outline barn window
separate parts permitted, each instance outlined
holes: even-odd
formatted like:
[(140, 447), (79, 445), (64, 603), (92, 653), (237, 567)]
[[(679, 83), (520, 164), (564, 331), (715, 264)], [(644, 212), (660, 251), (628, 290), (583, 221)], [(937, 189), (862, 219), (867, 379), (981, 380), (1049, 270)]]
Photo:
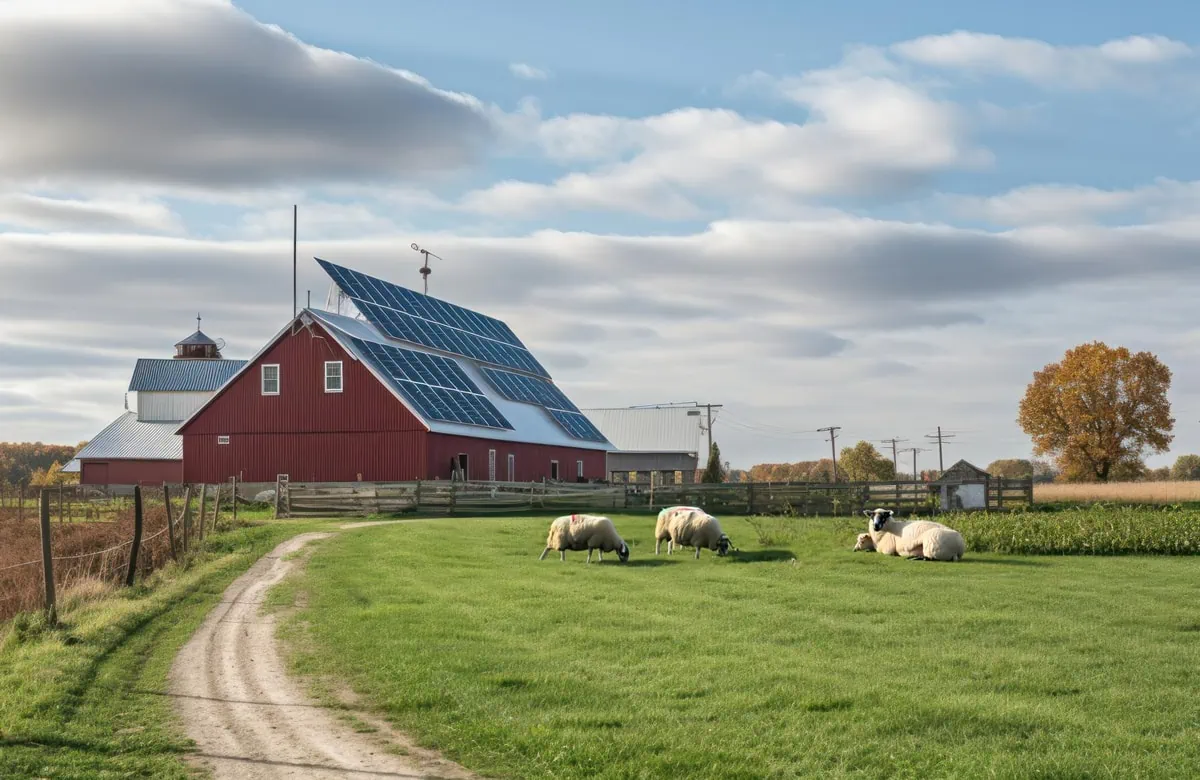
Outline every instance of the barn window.
[(280, 395), (280, 366), (277, 364), (264, 364), (262, 367), (262, 395)]
[(577, 478), (583, 479), (584, 475), (584, 460), (577, 460)]
[(559, 480), (559, 462), (556, 460), (550, 460), (550, 480)]
[(516, 475), (515, 468), (515, 454), (509, 453), (507, 456), (507, 464), (508, 482), (516, 482), (515, 475)]
[(325, 393), (340, 393), (343, 389), (343, 380), (342, 367), (343, 365), (341, 361), (328, 361), (324, 363), (325, 377)]
[(230, 435), (217, 435), (217, 445), (226, 445), (230, 444)]
[(488, 475), (489, 481), (496, 481), (496, 449), (489, 449), (488, 454)]

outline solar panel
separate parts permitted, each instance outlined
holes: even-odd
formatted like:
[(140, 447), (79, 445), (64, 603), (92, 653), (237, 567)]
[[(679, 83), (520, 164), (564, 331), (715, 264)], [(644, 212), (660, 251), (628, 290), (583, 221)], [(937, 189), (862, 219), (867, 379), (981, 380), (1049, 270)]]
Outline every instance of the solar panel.
[(597, 442), (605, 442), (606, 438), (584, 414), (577, 412), (549, 409), (548, 412), (561, 427), (572, 437), (581, 440)]
[(607, 439), (594, 425), (555, 385), (548, 381), (496, 369), (483, 368), (484, 375), (507, 400), (542, 406), (561, 427), (573, 438), (589, 441), (603, 442)]
[(318, 259), (321, 265), (336, 283), (353, 301), (367, 319), (391, 337), (471, 358), (479, 361), (549, 377), (548, 373), (529, 352), (506, 324), (501, 321), (352, 270)]
[(455, 361), (444, 357), (392, 346), (350, 338), (359, 353), (424, 417), (428, 419), (492, 428), (512, 430), (512, 426)]
[(562, 391), (549, 381), (496, 369), (484, 368), (483, 372), (504, 397), (509, 400), (540, 405), (548, 409), (553, 409), (576, 412), (578, 408), (568, 399)]

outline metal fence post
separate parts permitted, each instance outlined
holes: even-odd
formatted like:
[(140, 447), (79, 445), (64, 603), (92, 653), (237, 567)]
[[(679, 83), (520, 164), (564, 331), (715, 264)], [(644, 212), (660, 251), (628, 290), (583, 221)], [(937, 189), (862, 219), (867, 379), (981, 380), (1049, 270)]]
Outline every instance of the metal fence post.
[(45, 607), (48, 621), (51, 626), (57, 626), (55, 588), (51, 545), (50, 504), (50, 489), (42, 488), (39, 501), (40, 516), (41, 541), (43, 560), (43, 575), (45, 590)]

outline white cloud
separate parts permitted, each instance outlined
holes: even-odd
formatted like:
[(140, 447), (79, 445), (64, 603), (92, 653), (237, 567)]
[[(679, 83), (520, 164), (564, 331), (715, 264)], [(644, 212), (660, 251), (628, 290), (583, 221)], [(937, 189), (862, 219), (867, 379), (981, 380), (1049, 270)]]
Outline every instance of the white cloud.
[(548, 72), (525, 63), (510, 63), (509, 68), (510, 72), (517, 78), (525, 80), (546, 80), (549, 76)]
[(491, 112), (472, 97), (435, 89), (418, 76), (346, 54), (307, 45), (274, 26), (261, 24), (225, 0), (55, 0), (15, 0), (0, 4), (0, 170), (6, 178), (72, 182), (116, 180), (178, 186), (247, 187), (330, 180), (389, 180), (441, 171), (472, 162), (495, 135)]
[(982, 74), (998, 74), (1012, 76), (1042, 85), (1082, 89), (1095, 89), (1118, 85), (1124, 85), (1161, 67), (1194, 56), (1195, 50), (1185, 43), (1161, 36), (1133, 36), (1093, 46), (1061, 46), (1034, 39), (1008, 37), (959, 30), (948, 34), (926, 36), (892, 45), (891, 51), (907, 60), (925, 65), (970, 71)]
[(510, 180), (470, 194), (462, 202), (463, 207), (488, 214), (527, 215), (556, 210), (630, 211), (662, 218), (693, 218), (705, 212), (705, 200), (751, 205), (835, 195), (879, 195), (920, 185), (941, 171), (986, 166), (992, 157), (969, 142), (956, 108), (898, 80), (843, 67), (771, 82), (779, 94), (810, 111), (811, 119), (803, 124), (745, 117), (731, 110), (687, 108), (645, 118), (576, 114), (545, 120), (533, 132), (546, 157), (565, 165), (592, 164), (591, 171), (574, 171), (548, 184)]
[(1200, 182), (1182, 182), (1159, 178), (1154, 183), (1131, 189), (1109, 190), (1079, 185), (1047, 184), (1026, 185), (998, 195), (988, 196), (940, 195), (934, 201), (949, 207), (958, 216), (983, 220), (992, 224), (1010, 226), (1085, 223), (1108, 217), (1126, 216), (1127, 221), (1155, 221), (1184, 219), (1200, 214)]
[(51, 231), (65, 229), (91, 231), (124, 232), (179, 233), (183, 231), (182, 220), (167, 206), (158, 200), (134, 197), (65, 198), (21, 193), (0, 194), (0, 223), (17, 228)]

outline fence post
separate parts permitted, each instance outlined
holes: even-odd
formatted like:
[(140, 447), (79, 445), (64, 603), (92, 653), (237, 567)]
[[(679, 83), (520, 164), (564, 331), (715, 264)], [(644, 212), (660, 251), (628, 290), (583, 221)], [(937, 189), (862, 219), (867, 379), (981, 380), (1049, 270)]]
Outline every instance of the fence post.
[(59, 483), (58, 488), (57, 505), (58, 503), (58, 519), (60, 523), (64, 521), (63, 506), (63, 486)]
[(18, 485), (18, 521), (23, 521), (23, 512), (25, 499), (24, 484)]
[(415, 511), (419, 512), (421, 508), (421, 480), (418, 479), (416, 482), (415, 491), (415, 503), (414, 507)]
[(231, 499), (232, 503), (232, 522), (235, 527), (237, 523), (237, 475), (231, 477), (232, 491)]
[(184, 505), (184, 512), (182, 520), (183, 529), (183, 550), (186, 556), (189, 549), (190, 543), (191, 514), (192, 510), (191, 507), (192, 487), (190, 484), (185, 486)]
[(222, 496), (223, 483), (215, 483), (215, 494), (213, 511), (212, 530), (215, 534), (217, 527)]
[(178, 560), (176, 546), (175, 528), (172, 513), (172, 508), (168, 483), (163, 483), (164, 502), (166, 514), (168, 535), (170, 549), (172, 560)]
[(206, 511), (207, 483), (201, 483), (200, 488), (199, 517), (198, 540), (203, 541), (205, 535)]
[(43, 488), (40, 494), (39, 506), (40, 514), (41, 541), (43, 560), (43, 575), (45, 590), (45, 607), (48, 621), (51, 626), (57, 626), (55, 590), (51, 544), (50, 507), (50, 490)]
[(1026, 500), (1029, 507), (1034, 506), (1034, 483), (1032, 478), (1029, 478), (1024, 485), (1026, 496)]
[(134, 533), (125, 584), (127, 587), (133, 585), (136, 573), (136, 563), (140, 548), (143, 525), (143, 504), (140, 484), (134, 486)]

